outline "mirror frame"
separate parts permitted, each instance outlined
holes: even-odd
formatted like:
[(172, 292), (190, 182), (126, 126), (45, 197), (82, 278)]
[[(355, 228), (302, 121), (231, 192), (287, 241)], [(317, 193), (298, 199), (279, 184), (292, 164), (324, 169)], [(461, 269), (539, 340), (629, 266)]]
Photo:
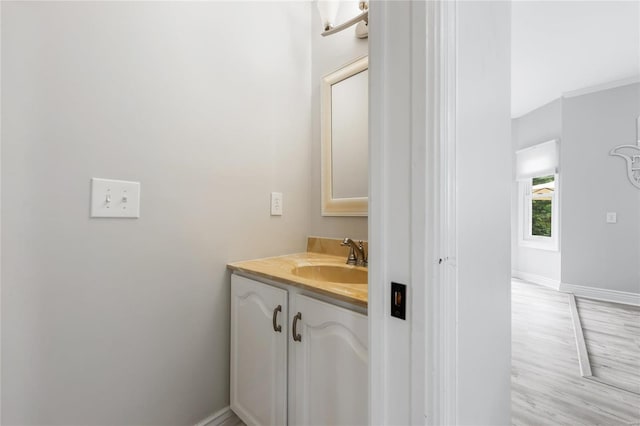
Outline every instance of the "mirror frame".
[[(368, 216), (368, 197), (338, 198), (333, 198), (332, 157), (332, 86), (368, 69), (368, 56), (364, 56), (352, 62), (329, 74), (322, 79), (321, 86), (321, 206), (321, 216)], [(369, 156), (368, 152), (363, 155)]]

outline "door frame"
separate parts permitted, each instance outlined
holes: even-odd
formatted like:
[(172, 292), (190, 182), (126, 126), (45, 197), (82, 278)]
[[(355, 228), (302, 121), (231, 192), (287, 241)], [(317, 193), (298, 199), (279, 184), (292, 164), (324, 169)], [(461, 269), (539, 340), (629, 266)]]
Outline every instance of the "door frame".
[[(1, 167), (2, 160), (2, 118), (1, 101), (0, 103), (0, 367), (2, 364), (2, 290), (2, 236), (2, 214), (1, 216), (2, 199), (1, 195), (2, 191), (1, 181), (2, 172), (1, 174), (2, 166)], [(0, 0), (0, 101), (2, 97), (2, 79), (1, 75), (2, 63), (2, 30), (2, 3)], [(2, 423), (2, 375), (1, 373), (2, 369), (1, 367), (0, 369), (0, 423)]]
[[(369, 282), (370, 424), (455, 424), (457, 408), (457, 331), (456, 200), (455, 196), (456, 180), (456, 1), (372, 1), (370, 5), (370, 122), (369, 129), (370, 199), (369, 224), (370, 253)], [(405, 323), (390, 317), (390, 281), (407, 283), (410, 303)], [(406, 246), (398, 250), (397, 233), (406, 237)], [(394, 210), (411, 212), (408, 218), (393, 214)], [(396, 150), (404, 150), (405, 156), (395, 155)], [(403, 192), (403, 184), (408, 184), (411, 190)], [(405, 182), (396, 177), (404, 174)]]

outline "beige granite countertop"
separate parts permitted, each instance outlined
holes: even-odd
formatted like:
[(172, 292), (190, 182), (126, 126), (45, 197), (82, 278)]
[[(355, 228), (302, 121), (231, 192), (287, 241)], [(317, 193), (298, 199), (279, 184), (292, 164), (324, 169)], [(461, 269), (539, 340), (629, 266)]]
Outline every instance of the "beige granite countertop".
[[(326, 253), (320, 253), (312, 251), (253, 260), (234, 262), (227, 265), (228, 269), (262, 277), (322, 294), (360, 306), (367, 307), (368, 297), (368, 284), (349, 284), (315, 280), (300, 277), (292, 273), (293, 269), (301, 266), (334, 265), (366, 271), (364, 267), (345, 265), (346, 256), (338, 256), (334, 254), (326, 254), (327, 250), (321, 250)], [(309, 242), (309, 249), (313, 242), (310, 237)]]

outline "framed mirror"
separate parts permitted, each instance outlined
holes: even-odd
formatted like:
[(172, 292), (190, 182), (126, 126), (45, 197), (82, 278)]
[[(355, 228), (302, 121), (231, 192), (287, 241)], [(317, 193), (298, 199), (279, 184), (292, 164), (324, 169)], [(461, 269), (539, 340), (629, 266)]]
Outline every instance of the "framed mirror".
[(321, 203), (323, 216), (367, 216), (368, 212), (368, 57), (363, 57), (322, 78), (321, 146), (322, 154)]

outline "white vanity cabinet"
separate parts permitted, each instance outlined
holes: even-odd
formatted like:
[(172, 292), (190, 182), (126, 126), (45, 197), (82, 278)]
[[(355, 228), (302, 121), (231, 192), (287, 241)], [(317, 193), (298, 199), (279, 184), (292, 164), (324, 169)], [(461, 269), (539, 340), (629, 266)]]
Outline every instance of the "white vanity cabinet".
[(239, 276), (233, 275), (231, 290), (230, 407), (248, 425), (285, 425), (287, 421), (287, 346), (288, 326), (287, 291)]
[[(290, 387), (290, 412), (293, 418), (290, 424), (301, 425), (344, 425), (355, 426), (368, 424), (368, 325), (366, 316), (337, 306), (297, 294), (293, 299), (289, 317), (294, 318), (299, 314), (299, 319), (293, 319), (289, 350), (290, 360), (293, 364), (292, 377), (289, 381)], [(294, 331), (300, 340), (293, 340)]]
[[(296, 288), (283, 285), (281, 288), (233, 274), (232, 279), (231, 330), (231, 407), (244, 422), (251, 425), (364, 425), (368, 423), (368, 324), (366, 315), (300, 294)], [(277, 333), (273, 326), (273, 309), (280, 305), (282, 309), (276, 317), (277, 324), (283, 328)]]

